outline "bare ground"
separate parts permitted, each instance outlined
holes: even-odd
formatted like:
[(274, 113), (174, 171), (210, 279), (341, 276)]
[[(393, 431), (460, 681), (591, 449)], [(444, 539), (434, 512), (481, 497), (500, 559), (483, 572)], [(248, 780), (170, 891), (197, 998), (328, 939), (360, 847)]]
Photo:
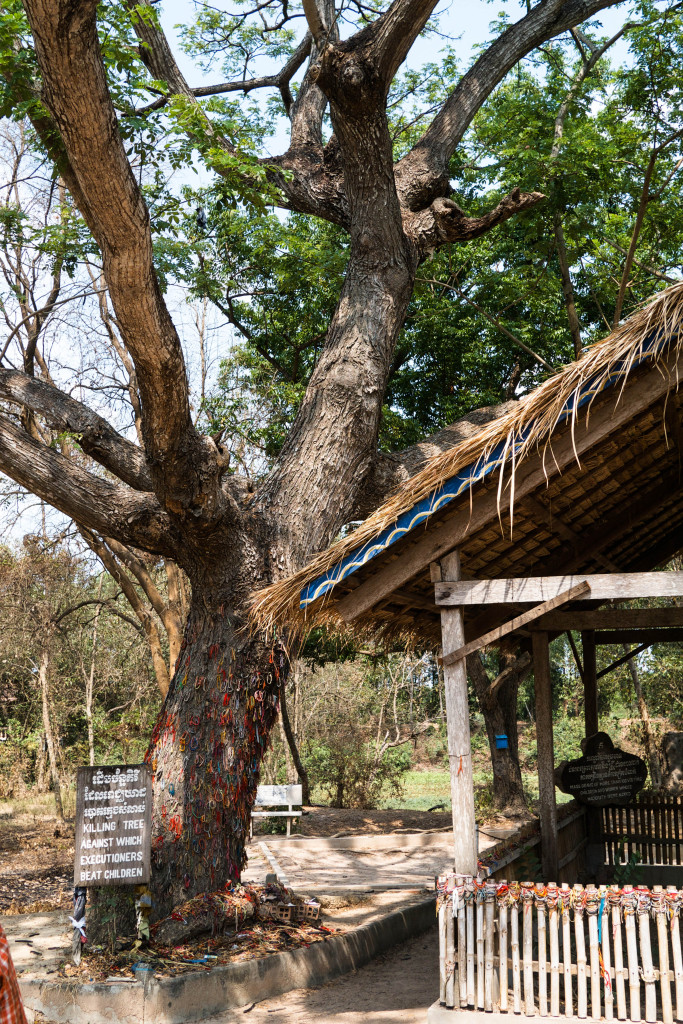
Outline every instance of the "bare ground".
[(359, 970), (316, 989), (299, 989), (213, 1018), (205, 1024), (284, 1024), (403, 1024), (425, 1024), (428, 1007), (438, 998), (438, 950), (437, 931), (435, 927), (427, 933), (395, 947)]
[(73, 822), (61, 822), (54, 816), (22, 813), (14, 815), (0, 815), (0, 913), (4, 915), (42, 912), (70, 907), (72, 902), (74, 839)]

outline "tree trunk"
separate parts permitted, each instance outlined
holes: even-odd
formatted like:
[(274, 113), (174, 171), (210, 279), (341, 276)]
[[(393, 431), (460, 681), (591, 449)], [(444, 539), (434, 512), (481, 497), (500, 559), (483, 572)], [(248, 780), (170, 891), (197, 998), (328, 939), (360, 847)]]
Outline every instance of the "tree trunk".
[[(89, 757), (89, 763), (92, 767), (95, 763), (93, 718), (92, 713), (94, 683), (99, 620), (102, 606), (97, 604), (93, 620), (92, 645), (90, 669), (86, 678), (85, 695), (85, 712), (87, 725)], [(98, 589), (98, 600), (101, 596), (103, 577), (101, 574)]]
[(49, 711), (49, 652), (46, 646), (41, 653), (39, 668), (39, 675), (42, 698), (42, 712), (43, 724), (47, 745), (48, 760), (53, 786), (57, 817), (63, 821), (64, 815), (61, 794), (61, 790), (54, 738)]
[(296, 774), (282, 718), (281, 713), (278, 722), (285, 764), (285, 780), (287, 785), (295, 783)]
[[(285, 734), (287, 743), (297, 774), (299, 782), (302, 787), (302, 805), (310, 805), (310, 788), (307, 770), (301, 759), (296, 740), (290, 721), (286, 697), (286, 685), (284, 680), (280, 692), (280, 706), (283, 729)], [(294, 667), (294, 675), (298, 675), (298, 668)]]
[(45, 758), (46, 738), (43, 732), (40, 737), (37, 759), (37, 774), (36, 784), (38, 793), (41, 793), (45, 792)]
[(250, 811), (255, 798), (261, 764), (278, 711), (280, 688), (289, 666), (280, 645), (269, 648), (243, 628), (244, 624), (229, 612), (227, 605), (218, 603), (210, 613), (212, 588), (203, 589), (195, 583), (192, 607), (175, 672), (145, 757), (154, 774), (154, 806), (152, 847), (154, 908), (154, 919), (168, 915), (174, 907), (202, 891), (214, 891), (239, 878), (246, 861), (245, 845), (249, 834)]
[[(491, 755), (493, 774), (493, 789), (494, 805), (497, 810), (510, 814), (519, 814), (527, 811), (518, 754), (516, 705), (519, 682), (519, 674), (511, 670), (506, 680), (492, 691), (489, 679), (479, 654), (475, 653), (467, 658), (467, 669), (474, 686), (480, 708), (484, 718)], [(495, 739), (496, 734), (507, 734), (508, 740), (508, 749), (497, 749)]]
[[(658, 755), (649, 712), (644, 696), (637, 666), (634, 659), (630, 658), (627, 663), (631, 675), (643, 728), (643, 740), (652, 786), (656, 789), (661, 788), (661, 767)], [(625, 644), (622, 651), (627, 655), (630, 651)]]

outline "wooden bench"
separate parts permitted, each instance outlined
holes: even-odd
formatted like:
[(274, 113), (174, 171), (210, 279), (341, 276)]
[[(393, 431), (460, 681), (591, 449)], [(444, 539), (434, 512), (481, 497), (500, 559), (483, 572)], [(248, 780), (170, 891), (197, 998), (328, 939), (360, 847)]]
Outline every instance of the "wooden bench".
[(277, 808), (286, 807), (286, 810), (274, 810), (252, 809), (250, 825), (250, 838), (253, 834), (253, 818), (282, 817), (287, 817), (287, 835), (291, 836), (291, 821), (302, 816), (302, 785), (296, 785), (258, 785), (254, 808)]

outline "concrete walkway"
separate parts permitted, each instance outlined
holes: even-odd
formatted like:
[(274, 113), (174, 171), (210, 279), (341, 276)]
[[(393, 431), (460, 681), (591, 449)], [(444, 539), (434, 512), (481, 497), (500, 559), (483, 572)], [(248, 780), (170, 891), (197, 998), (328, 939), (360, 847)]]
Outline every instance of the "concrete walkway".
[(356, 972), (316, 989), (299, 989), (258, 1003), (251, 1008), (246, 1006), (211, 1019), (204, 1024), (287, 1024), (426, 1024), (428, 1008), (438, 996), (438, 942), (436, 926), (428, 932), (396, 947)]
[[(453, 831), (383, 834), (337, 838), (279, 837), (257, 836), (248, 849), (249, 861), (244, 877), (262, 877), (268, 871), (273, 871), (288, 885), (301, 892), (328, 892), (338, 890), (373, 890), (408, 888), (412, 886), (433, 888), (434, 877), (452, 869), (453, 847)], [(479, 838), (480, 854), (496, 844), (499, 839), (480, 831)]]

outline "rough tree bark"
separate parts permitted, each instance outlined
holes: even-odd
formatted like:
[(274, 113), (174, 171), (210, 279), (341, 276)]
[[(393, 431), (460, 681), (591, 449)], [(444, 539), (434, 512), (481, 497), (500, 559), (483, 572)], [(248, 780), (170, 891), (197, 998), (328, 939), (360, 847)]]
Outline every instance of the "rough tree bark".
[[(155, 917), (167, 914), (175, 903), (239, 876), (244, 863), (248, 818), (288, 662), (276, 638), (252, 635), (244, 628), (251, 592), (301, 566), (348, 521), (371, 510), (420, 458), (384, 460), (378, 475), (377, 431), (397, 336), (401, 328), (419, 264), (441, 245), (475, 238), (542, 200), (542, 194), (514, 191), (486, 214), (469, 218), (450, 197), (449, 161), (477, 110), (516, 62), (538, 45), (610, 5), (613, 0), (546, 0), (501, 34), (459, 82), (417, 145), (395, 166), (386, 112), (387, 96), (394, 75), (434, 9), (436, 0), (398, 0), (351, 38), (340, 41), (331, 0), (304, 2), (309, 33), (289, 65), (265, 84), (279, 88), (291, 121), (290, 147), (285, 155), (265, 160), (270, 178), (281, 190), (281, 206), (343, 225), (350, 235), (350, 258), (341, 296), (303, 402), (274, 468), (253, 494), (238, 477), (226, 475), (229, 458), (219, 442), (198, 433), (193, 424), (182, 348), (154, 272), (149, 214), (123, 147), (97, 37), (96, 0), (24, 0), (40, 74), (40, 108), (33, 108), (33, 123), (98, 245), (119, 336), (129, 356), (139, 396), (135, 412), (140, 444), (133, 444), (92, 411), (48, 383), (11, 371), (0, 371), (0, 396), (60, 430), (78, 434), (80, 446), (109, 473), (95, 475), (0, 415), (0, 469), (68, 515), (95, 537), (172, 559), (187, 573), (193, 593), (181, 649), (147, 756), (155, 773), (154, 862)], [(141, 41), (140, 56), (155, 80), (192, 103), (199, 92), (187, 85), (155, 20), (152, 5), (129, 3)], [(309, 61), (295, 103), (288, 89), (292, 74)], [(328, 108), (335, 135), (325, 144), (322, 121)], [(502, 727), (516, 741), (501, 706)]]

